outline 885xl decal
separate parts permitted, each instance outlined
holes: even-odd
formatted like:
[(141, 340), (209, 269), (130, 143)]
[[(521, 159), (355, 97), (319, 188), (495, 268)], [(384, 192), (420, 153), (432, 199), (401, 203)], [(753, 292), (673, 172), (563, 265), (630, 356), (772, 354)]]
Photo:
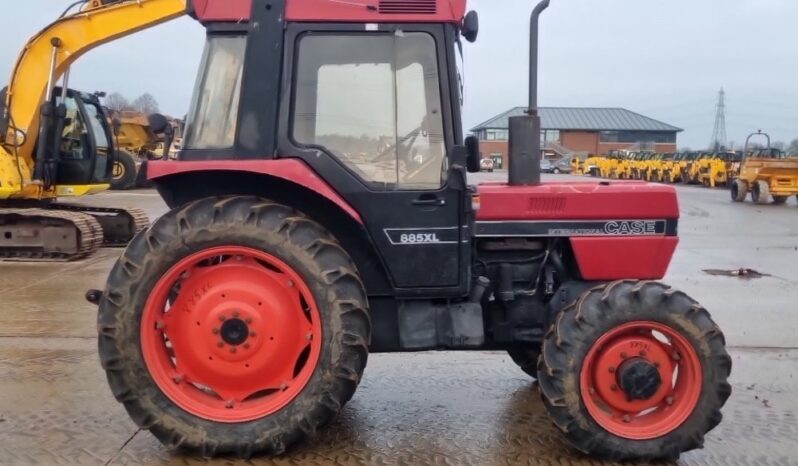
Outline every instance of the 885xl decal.
[(423, 245), (448, 244), (457, 243), (459, 238), (458, 227), (435, 227), (431, 228), (387, 228), (383, 230), (392, 245)]

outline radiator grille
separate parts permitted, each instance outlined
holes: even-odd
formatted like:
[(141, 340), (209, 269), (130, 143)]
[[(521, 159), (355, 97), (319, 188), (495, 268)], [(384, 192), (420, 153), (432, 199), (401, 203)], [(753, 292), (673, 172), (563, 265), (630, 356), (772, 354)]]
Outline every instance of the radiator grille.
[(560, 212), (565, 209), (566, 199), (562, 197), (534, 197), (529, 199), (528, 207), (527, 211), (531, 213), (545, 213)]

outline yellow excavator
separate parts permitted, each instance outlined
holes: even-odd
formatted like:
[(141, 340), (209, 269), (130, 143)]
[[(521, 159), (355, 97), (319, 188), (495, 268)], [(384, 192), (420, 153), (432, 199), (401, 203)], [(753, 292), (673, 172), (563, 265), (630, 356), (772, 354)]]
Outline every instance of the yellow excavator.
[[(86, 257), (103, 245), (124, 245), (140, 230), (147, 226), (148, 220), (142, 211), (135, 209), (109, 208), (56, 202), (57, 198), (89, 195), (109, 188), (116, 153), (105, 114), (96, 96), (69, 90), (69, 66), (85, 53), (100, 45), (180, 16), (186, 13), (185, 0), (87, 0), (76, 3), (56, 20), (30, 39), (19, 55), (8, 85), (0, 93), (0, 259), (37, 260), (72, 260)], [(154, 116), (152, 128), (161, 133), (167, 125), (166, 118)]]

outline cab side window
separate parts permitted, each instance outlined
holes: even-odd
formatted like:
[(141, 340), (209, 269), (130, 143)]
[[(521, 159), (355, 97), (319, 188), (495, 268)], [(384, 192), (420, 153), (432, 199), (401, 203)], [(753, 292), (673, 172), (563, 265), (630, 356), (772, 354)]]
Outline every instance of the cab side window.
[(323, 147), (373, 189), (437, 189), (445, 182), (446, 162), (436, 48), (433, 37), (425, 33), (397, 33), (356, 34), (340, 35), (328, 34), (308, 35), (300, 39), (292, 121), (292, 137), (297, 144)]

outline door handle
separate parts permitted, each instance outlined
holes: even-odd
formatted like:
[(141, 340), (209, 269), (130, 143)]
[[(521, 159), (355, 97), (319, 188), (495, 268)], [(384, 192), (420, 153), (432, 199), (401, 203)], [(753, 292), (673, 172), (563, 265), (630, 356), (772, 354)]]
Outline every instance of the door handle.
[(412, 204), (418, 206), (442, 206), (446, 205), (446, 200), (436, 197), (421, 197), (416, 199), (412, 201)]

